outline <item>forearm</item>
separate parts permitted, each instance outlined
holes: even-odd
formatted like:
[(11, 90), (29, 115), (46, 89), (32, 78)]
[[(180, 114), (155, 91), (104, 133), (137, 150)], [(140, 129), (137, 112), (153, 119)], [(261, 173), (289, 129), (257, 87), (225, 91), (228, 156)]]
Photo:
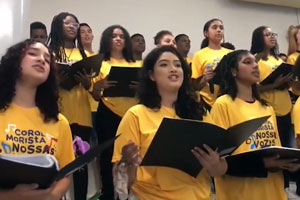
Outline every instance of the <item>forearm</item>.
[(203, 90), (203, 88), (207, 82), (203, 77), (202, 75), (201, 77), (200, 77), (196, 79), (192, 79), (192, 83), (194, 88), (196, 91), (200, 91), (202, 88)]
[(134, 183), (136, 179), (137, 169), (138, 167), (134, 165), (130, 165), (129, 167), (128, 165), (128, 188), (130, 189), (133, 184)]
[(274, 89), (275, 89), (275, 88), (274, 84), (268, 84), (266, 85), (258, 85), (257, 88), (259, 93), (270, 91)]

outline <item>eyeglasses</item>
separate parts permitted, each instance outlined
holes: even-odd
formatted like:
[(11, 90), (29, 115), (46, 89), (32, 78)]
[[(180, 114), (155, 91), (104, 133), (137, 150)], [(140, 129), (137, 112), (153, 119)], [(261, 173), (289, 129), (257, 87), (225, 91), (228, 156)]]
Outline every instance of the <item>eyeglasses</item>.
[(264, 35), (264, 36), (269, 37), (277, 37), (279, 35), (276, 33), (269, 32), (265, 34)]
[(69, 22), (65, 21), (63, 22), (65, 26), (70, 26), (68, 27), (72, 26), (77, 29), (79, 28), (79, 24), (75, 22)]

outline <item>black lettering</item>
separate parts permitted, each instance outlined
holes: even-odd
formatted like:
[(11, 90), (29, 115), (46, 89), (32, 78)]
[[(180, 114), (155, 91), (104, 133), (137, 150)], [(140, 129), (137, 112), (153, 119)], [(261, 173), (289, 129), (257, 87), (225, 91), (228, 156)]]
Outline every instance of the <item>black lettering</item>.
[(29, 154), (33, 154), (34, 152), (34, 145), (28, 145), (28, 149), (27, 153)]

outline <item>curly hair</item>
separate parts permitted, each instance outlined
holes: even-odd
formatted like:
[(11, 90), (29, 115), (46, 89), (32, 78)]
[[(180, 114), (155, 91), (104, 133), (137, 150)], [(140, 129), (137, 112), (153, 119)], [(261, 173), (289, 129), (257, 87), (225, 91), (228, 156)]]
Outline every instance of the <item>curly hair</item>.
[[(60, 13), (54, 17), (51, 26), (51, 31), (48, 38), (47, 42), (46, 42), (50, 48), (55, 54), (56, 55), (56, 59), (60, 62), (65, 62), (67, 61), (67, 57), (65, 51), (64, 52), (65, 46), (65, 41), (63, 33), (63, 20), (68, 16), (72, 16), (79, 25), (79, 21), (76, 16), (70, 13), (65, 12), (61, 12), (63, 13)], [(74, 46), (78, 48), (82, 57), (85, 58), (87, 57), (84, 51), (83, 45), (82, 44), (80, 35), (80, 31), (77, 31), (77, 33), (76, 37), (73, 42)], [(77, 45), (76, 43), (77, 40)]]
[(110, 26), (104, 30), (101, 37), (100, 44), (99, 54), (103, 54), (104, 55), (104, 59), (105, 61), (110, 60), (111, 54), (111, 49), (112, 49), (111, 45), (111, 41), (113, 32), (115, 29), (119, 29), (122, 30), (124, 36), (125, 42), (125, 46), (123, 49), (122, 53), (124, 57), (127, 62), (135, 62), (133, 55), (131, 41), (130, 36), (127, 30), (123, 27), (119, 25), (114, 25)]
[(161, 105), (161, 97), (158, 91), (157, 86), (155, 82), (151, 80), (149, 75), (154, 69), (156, 63), (163, 53), (168, 52), (173, 54), (179, 58), (184, 73), (184, 77), (182, 85), (179, 90), (176, 102), (174, 104), (176, 113), (179, 117), (189, 119), (193, 119), (202, 120), (204, 115), (206, 114), (206, 111), (201, 103), (198, 102), (196, 94), (191, 85), (190, 72), (189, 68), (183, 57), (179, 53), (174, 47), (168, 46), (163, 46), (154, 49), (148, 54), (144, 60), (143, 66), (141, 70), (140, 77), (140, 83), (138, 91), (138, 96), (141, 104), (152, 109), (160, 109)]
[[(16, 93), (15, 85), (17, 81), (22, 75), (20, 64), (25, 55), (25, 54), (29, 47), (37, 42), (31, 39), (26, 40), (16, 44), (9, 48), (5, 54), (1, 59), (0, 66), (0, 111), (3, 112), (7, 110), (11, 103)], [(43, 83), (37, 87), (35, 102), (37, 106), (43, 115), (45, 122), (53, 120), (57, 121), (58, 119), (59, 108), (58, 105), (58, 95), (57, 84), (55, 74), (55, 59), (53, 55), (47, 46), (51, 56), (50, 71), (47, 80)]]
[[(260, 26), (253, 31), (252, 35), (252, 39), (250, 51), (254, 56), (256, 53), (257, 60), (261, 59), (266, 60), (267, 60), (268, 52), (266, 52), (266, 46), (265, 44), (263, 31), (269, 27), (266, 26)], [(270, 54), (276, 58), (276, 59), (278, 58), (279, 50), (277, 43), (270, 51)]]
[[(238, 64), (241, 60), (243, 56), (248, 54), (251, 53), (247, 50), (236, 50), (224, 56), (218, 65), (217, 68), (221, 67), (221, 77), (220, 90), (221, 94), (228, 94), (234, 100), (237, 96), (238, 90), (235, 78), (232, 73), (233, 68), (237, 71), (239, 70)], [(263, 105), (267, 105), (266, 101), (260, 98), (257, 88), (257, 84), (256, 83), (252, 85), (252, 94), (253, 98), (257, 100)]]

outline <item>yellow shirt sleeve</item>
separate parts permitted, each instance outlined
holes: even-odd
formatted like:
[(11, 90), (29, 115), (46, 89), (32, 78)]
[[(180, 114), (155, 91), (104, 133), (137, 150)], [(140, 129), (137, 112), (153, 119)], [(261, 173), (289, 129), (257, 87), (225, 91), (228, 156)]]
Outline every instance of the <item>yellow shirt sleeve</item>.
[(68, 164), (75, 159), (74, 150), (73, 152), (72, 135), (71, 130), (69, 124), (67, 120), (63, 115), (59, 115), (59, 123), (61, 124), (60, 126), (58, 142), (58, 155), (59, 165), (60, 169), (67, 165)]

